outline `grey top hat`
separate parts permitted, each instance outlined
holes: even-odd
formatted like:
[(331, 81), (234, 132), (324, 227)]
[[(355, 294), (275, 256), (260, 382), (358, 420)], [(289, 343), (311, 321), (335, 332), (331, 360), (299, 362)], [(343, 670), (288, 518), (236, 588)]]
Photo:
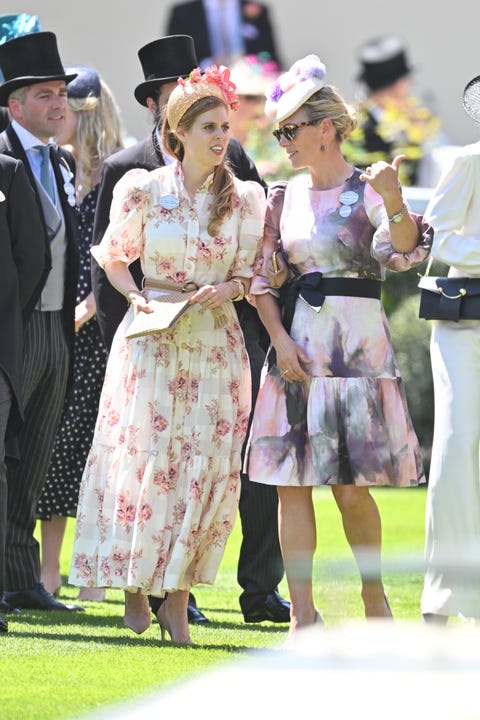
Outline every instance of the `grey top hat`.
[(463, 106), (468, 115), (476, 122), (480, 122), (480, 75), (473, 78), (466, 86), (463, 93)]
[(138, 52), (144, 75), (146, 81), (139, 84), (134, 91), (135, 97), (139, 103), (146, 106), (146, 99), (157, 91), (162, 83), (175, 81), (180, 77), (186, 78), (198, 64), (193, 38), (188, 35), (172, 35), (159, 38), (142, 47)]
[(58, 52), (56, 36), (53, 32), (34, 32), (34, 33), (21, 36), (0, 45), (0, 68), (4, 77), (4, 82), (0, 86), (0, 105), (7, 106), (9, 95), (18, 88), (49, 81), (63, 80), (67, 83), (75, 78), (77, 74), (66, 74)]
[(357, 79), (364, 82), (370, 90), (377, 90), (388, 86), (412, 72), (413, 68), (408, 61), (403, 43), (398, 37), (390, 35), (380, 37), (369, 41), (360, 47), (358, 57), (362, 67), (361, 71)]

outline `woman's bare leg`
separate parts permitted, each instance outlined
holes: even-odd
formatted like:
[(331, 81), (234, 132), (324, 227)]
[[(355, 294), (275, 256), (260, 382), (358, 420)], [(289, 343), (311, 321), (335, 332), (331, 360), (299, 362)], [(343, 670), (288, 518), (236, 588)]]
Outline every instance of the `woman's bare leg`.
[(351, 485), (345, 486), (336, 485), (331, 487), (333, 494), (342, 516), (343, 525), (346, 537), (352, 549), (362, 579), (362, 588), (361, 592), (366, 618), (393, 617), (386, 598), (381, 575), (381, 541), (382, 537), (381, 520), (377, 506), (367, 487), (359, 487)]
[(312, 578), (313, 568), (313, 558), (316, 547), (316, 526), (311, 487), (278, 487), (279, 505), (279, 537), (291, 603), (291, 616), (289, 636), (293, 635), (297, 629), (308, 626), (314, 623), (316, 619), (316, 613), (313, 600)]

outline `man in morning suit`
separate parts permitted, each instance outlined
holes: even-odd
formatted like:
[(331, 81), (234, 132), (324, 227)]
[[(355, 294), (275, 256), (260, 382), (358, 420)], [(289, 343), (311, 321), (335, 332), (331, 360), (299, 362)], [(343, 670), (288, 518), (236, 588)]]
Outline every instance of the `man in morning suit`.
[(270, 59), (282, 65), (277, 50), (275, 36), (268, 7), (264, 3), (252, 2), (245, 0), (192, 0), (172, 5), (165, 32), (169, 35), (184, 33), (193, 37), (197, 55), (202, 68), (213, 63), (230, 65), (241, 56), (250, 55), (268, 54)]
[[(3, 606), (61, 611), (83, 609), (78, 606), (62, 604), (46, 591), (40, 581), (39, 545), (34, 536), (36, 505), (42, 489), (73, 365), (74, 311), (78, 269), (78, 257), (74, 214), (73, 179), (75, 167), (73, 157), (50, 143), (65, 122), (67, 90), (66, 83), (77, 75), (66, 75), (58, 53), (56, 37), (52, 32), (38, 32), (13, 39), (0, 46), (0, 67), (5, 81), (0, 86), (0, 105), (9, 108), (12, 121), (0, 135), (0, 152), (23, 161), (36, 200), (43, 237), (44, 270), (33, 300), (34, 307), (24, 332), (23, 379), (24, 424), (18, 436), (19, 461), (8, 465), (7, 474), (8, 489), (5, 590), (3, 597)], [(30, 222), (39, 223), (36, 216)]]
[[(22, 161), (0, 154), (0, 335), (2, 339), (0, 343), (0, 599), (5, 585), (5, 559), (7, 524), (7, 481), (5, 459), (7, 442), (16, 435), (21, 427), (23, 416), (22, 388), (23, 336), (24, 326), (32, 310), (32, 299), (35, 295), (43, 272), (44, 262), (44, 241), (39, 213), (34, 194)], [(5, 632), (9, 629), (6, 619), (0, 615), (0, 632)]]
[[(125, 172), (134, 168), (152, 170), (174, 160), (162, 152), (159, 129), (162, 121), (162, 110), (179, 76), (185, 77), (198, 65), (193, 39), (185, 34), (160, 38), (141, 48), (138, 53), (145, 79), (135, 90), (135, 97), (141, 105), (148, 107), (155, 119), (153, 131), (149, 136), (135, 145), (115, 153), (104, 162), (94, 223), (93, 244), (99, 244), (108, 225), (113, 188)], [(243, 589), (240, 603), (246, 621), (257, 622), (268, 620), (275, 622), (289, 622), (289, 604), (276, 591), (284, 572), (278, 538), (277, 510), (278, 504), (276, 489), (251, 482), (242, 473), (242, 487), (239, 506), (243, 535), (238, 571), (239, 582)], [(126, 299), (112, 287), (102, 269), (92, 259), (92, 285), (97, 307), (97, 317), (106, 346), (109, 350), (114, 334), (127, 309)], [(268, 336), (253, 307), (245, 300), (235, 304), (244, 335), (252, 373), (252, 394), (255, 401), (260, 379), (260, 375), (269, 341)], [(242, 180), (253, 180), (265, 186), (252, 162), (237, 141), (231, 138), (227, 151), (227, 158), (234, 173)], [(194, 595), (190, 595), (188, 614), (190, 623), (209, 622), (196, 606)], [(129, 267), (139, 287), (142, 282), (141, 264), (137, 261)], [(149, 598), (155, 615), (161, 603), (158, 598)]]

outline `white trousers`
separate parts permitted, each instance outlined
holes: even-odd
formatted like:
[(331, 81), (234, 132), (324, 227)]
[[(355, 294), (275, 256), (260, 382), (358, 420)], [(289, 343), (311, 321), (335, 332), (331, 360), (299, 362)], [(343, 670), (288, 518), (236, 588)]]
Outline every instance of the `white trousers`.
[(430, 348), (434, 387), (435, 409), (434, 435), (427, 497), (425, 558), (426, 568), (421, 606), (422, 612), (450, 616), (480, 617), (480, 348), (480, 320), (465, 320), (457, 323), (434, 321)]

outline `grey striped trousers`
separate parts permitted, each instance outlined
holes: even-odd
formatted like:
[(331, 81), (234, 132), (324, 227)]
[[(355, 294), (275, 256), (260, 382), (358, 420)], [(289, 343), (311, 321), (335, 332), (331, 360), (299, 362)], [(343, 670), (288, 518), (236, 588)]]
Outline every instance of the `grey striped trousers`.
[(23, 393), (25, 422), (19, 437), (20, 459), (18, 463), (9, 463), (7, 475), (8, 488), (5, 591), (13, 591), (33, 588), (40, 580), (40, 564), (39, 545), (34, 536), (37, 502), (43, 488), (56, 434), (60, 422), (66, 390), (69, 362), (69, 352), (64, 332), (61, 311), (43, 312), (35, 310), (25, 329), (24, 339)]

